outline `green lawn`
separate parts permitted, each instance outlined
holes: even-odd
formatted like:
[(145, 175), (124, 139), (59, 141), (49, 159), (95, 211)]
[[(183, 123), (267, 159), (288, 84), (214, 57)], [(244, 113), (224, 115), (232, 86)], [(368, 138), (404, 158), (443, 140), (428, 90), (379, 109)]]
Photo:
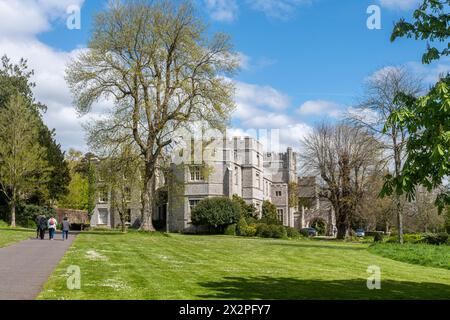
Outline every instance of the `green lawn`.
[(20, 230), (20, 231), (12, 229), (0, 229), (0, 248), (18, 242), (28, 239), (34, 235), (35, 236), (36, 235), (34, 232), (25, 230)]
[(378, 254), (384, 257), (399, 261), (426, 266), (441, 268), (450, 270), (450, 246), (446, 245), (439, 246), (424, 244), (405, 244), (403, 245), (387, 243), (373, 245), (369, 248), (369, 252)]
[[(118, 234), (81, 234), (45, 286), (39, 299), (448, 299), (450, 295), (450, 270), (426, 267), (399, 262), (369, 253), (366, 244), (300, 240), (275, 240), (219, 236), (153, 235), (131, 233), (126, 235)], [(382, 290), (371, 291), (366, 288), (367, 268), (372, 265), (379, 265), (382, 271)], [(81, 290), (70, 290), (66, 289), (67, 267), (74, 264), (81, 268)]]

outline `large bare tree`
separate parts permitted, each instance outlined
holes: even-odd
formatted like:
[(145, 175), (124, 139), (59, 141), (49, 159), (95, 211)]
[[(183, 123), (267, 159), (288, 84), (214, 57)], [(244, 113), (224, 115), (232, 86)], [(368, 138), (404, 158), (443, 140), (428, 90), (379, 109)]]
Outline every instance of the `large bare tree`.
[[(404, 161), (406, 144), (408, 136), (407, 129), (399, 123), (394, 123), (390, 126), (386, 127), (388, 119), (396, 112), (403, 108), (403, 103), (396, 97), (401, 93), (413, 96), (417, 96), (421, 92), (422, 88), (421, 79), (413, 75), (404, 68), (400, 67), (388, 67), (380, 70), (367, 80), (365, 86), (365, 93), (356, 109), (348, 115), (357, 125), (362, 125), (373, 133), (383, 142), (385, 159), (389, 162), (391, 175), (398, 178), (402, 172)], [(399, 242), (403, 244), (403, 205), (404, 201), (399, 194), (395, 194), (394, 196)]]
[(329, 199), (335, 212), (338, 232), (337, 239), (342, 239), (348, 236), (351, 229), (351, 222), (358, 209), (362, 199), (369, 188), (368, 183), (370, 174), (378, 169), (380, 153), (379, 143), (374, 137), (361, 127), (344, 124), (331, 125), (321, 124), (315, 128), (314, 132), (307, 136), (302, 142), (303, 151), (301, 157), (305, 169), (320, 176), (324, 183), (320, 194)]
[(107, 119), (103, 119), (91, 126), (90, 137), (91, 142), (97, 136), (111, 144), (132, 143), (138, 147), (144, 164), (142, 203), (143, 203), (141, 229), (150, 231), (154, 230), (152, 223), (152, 202), (154, 178), (158, 160), (164, 149), (173, 143), (174, 132), (183, 127), (188, 127), (193, 121), (200, 120), (216, 128), (223, 128), (234, 108), (233, 96), (235, 87), (227, 77), (235, 71), (238, 65), (235, 53), (231, 51), (230, 39), (227, 35), (217, 34), (210, 38), (205, 27), (197, 16), (190, 1), (175, 2), (166, 0), (156, 1), (113, 1), (106, 11), (97, 15), (93, 27), (93, 34), (87, 50), (79, 55), (67, 68), (67, 80), (74, 95), (77, 108), (80, 113), (90, 112), (92, 104), (102, 98), (114, 98), (116, 102)]

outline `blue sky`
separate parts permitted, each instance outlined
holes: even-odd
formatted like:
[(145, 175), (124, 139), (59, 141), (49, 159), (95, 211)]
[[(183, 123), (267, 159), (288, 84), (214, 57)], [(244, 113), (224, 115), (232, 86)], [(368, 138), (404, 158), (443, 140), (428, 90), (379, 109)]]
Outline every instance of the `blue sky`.
[[(308, 132), (315, 123), (323, 119), (336, 120), (350, 107), (355, 104), (362, 91), (364, 80), (384, 67), (404, 65), (432, 81), (439, 73), (449, 69), (448, 59), (424, 68), (420, 63), (425, 46), (425, 42), (403, 39), (390, 43), (389, 38), (394, 22), (401, 17), (410, 17), (419, 0), (202, 0), (196, 0), (199, 12), (210, 26), (210, 32), (225, 32), (231, 35), (235, 48), (241, 59), (241, 72), (234, 78), (238, 89), (236, 99), (238, 107), (233, 117), (232, 124), (237, 134), (249, 129), (277, 128), (282, 130), (281, 137), (285, 145), (295, 145), (302, 136)], [(0, 0), (0, 49), (15, 59), (25, 56), (36, 71), (37, 97), (49, 106), (49, 112), (45, 117), (48, 124), (56, 129), (58, 139), (66, 150), (71, 147), (86, 149), (80, 124), (86, 119), (79, 119), (71, 107), (70, 94), (64, 82), (64, 66), (68, 59), (76, 54), (78, 49), (86, 47), (90, 34), (91, 17), (106, 6), (106, 1), (82, 0)], [(81, 5), (82, 30), (67, 30), (66, 25), (66, 7), (71, 4)], [(381, 10), (382, 30), (369, 30), (365, 24), (369, 16), (366, 11), (370, 5), (378, 5)], [(11, 27), (13, 20), (27, 25)], [(103, 110), (109, 106), (105, 103), (99, 110)]]

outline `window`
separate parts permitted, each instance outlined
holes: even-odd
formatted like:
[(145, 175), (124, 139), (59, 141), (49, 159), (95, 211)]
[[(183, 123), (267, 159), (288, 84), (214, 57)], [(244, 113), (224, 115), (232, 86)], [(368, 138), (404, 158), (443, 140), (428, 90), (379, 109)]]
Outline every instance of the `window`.
[(105, 188), (100, 188), (99, 191), (99, 203), (107, 203), (109, 199), (108, 190)]
[(284, 210), (282, 209), (277, 209), (277, 215), (278, 219), (282, 224), (284, 220)]
[(106, 225), (108, 222), (108, 211), (105, 209), (99, 209), (98, 216), (98, 224), (101, 225)]
[(256, 184), (257, 188), (261, 189), (261, 178), (259, 173), (256, 173)]
[(281, 197), (282, 195), (282, 191), (276, 191), (276, 197)]
[(194, 211), (193, 210), (198, 204), (201, 200), (189, 200), (190, 212)]
[(235, 183), (235, 185), (239, 185), (239, 168), (237, 167), (235, 167), (234, 177)]
[(191, 166), (190, 169), (190, 180), (193, 181), (203, 181), (204, 179), (202, 171), (202, 167), (200, 166)]

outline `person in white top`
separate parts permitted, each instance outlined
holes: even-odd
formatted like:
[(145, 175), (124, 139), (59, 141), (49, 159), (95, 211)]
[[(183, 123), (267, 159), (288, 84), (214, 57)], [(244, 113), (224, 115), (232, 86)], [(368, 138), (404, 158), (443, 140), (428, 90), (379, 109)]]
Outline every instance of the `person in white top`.
[(57, 226), (57, 221), (52, 215), (51, 217), (48, 221), (49, 237), (50, 240), (53, 240), (54, 238), (55, 233)]

